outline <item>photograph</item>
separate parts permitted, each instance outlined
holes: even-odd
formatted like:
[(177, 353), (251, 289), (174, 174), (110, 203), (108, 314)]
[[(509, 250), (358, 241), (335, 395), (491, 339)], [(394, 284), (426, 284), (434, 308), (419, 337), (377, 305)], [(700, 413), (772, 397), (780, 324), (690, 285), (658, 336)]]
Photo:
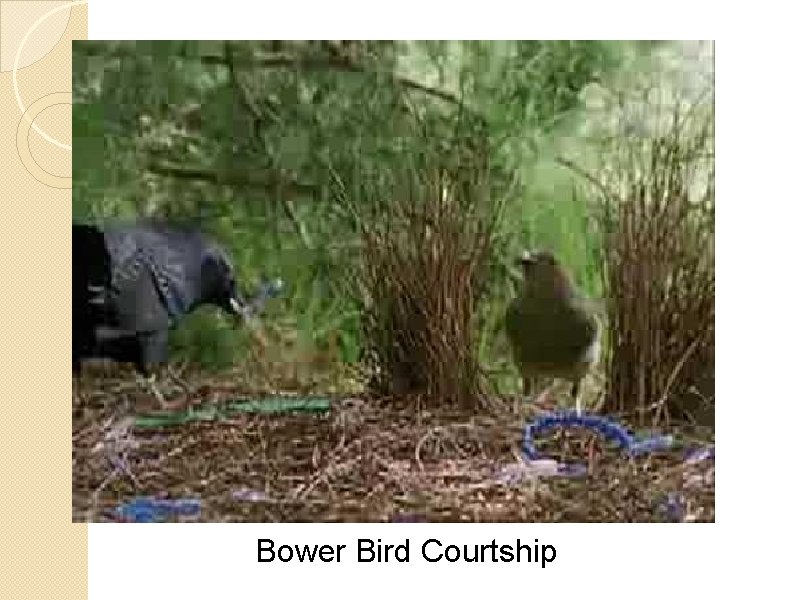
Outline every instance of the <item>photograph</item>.
[(72, 46), (72, 519), (73, 523), (205, 522), (290, 523), (690, 523), (715, 521), (715, 68), (714, 41), (508, 40), (75, 41)]

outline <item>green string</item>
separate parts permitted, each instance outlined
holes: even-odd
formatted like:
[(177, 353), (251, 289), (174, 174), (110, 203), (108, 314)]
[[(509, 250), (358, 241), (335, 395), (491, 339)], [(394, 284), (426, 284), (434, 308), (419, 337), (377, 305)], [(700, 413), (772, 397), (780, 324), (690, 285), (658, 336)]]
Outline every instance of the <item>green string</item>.
[(323, 397), (305, 397), (301, 398), (287, 397), (271, 397), (259, 399), (239, 401), (223, 406), (199, 408), (191, 408), (180, 412), (160, 414), (147, 414), (136, 416), (135, 427), (146, 428), (155, 428), (179, 425), (195, 421), (210, 421), (245, 413), (256, 414), (271, 414), (296, 411), (309, 412), (326, 412), (330, 410), (330, 399)]

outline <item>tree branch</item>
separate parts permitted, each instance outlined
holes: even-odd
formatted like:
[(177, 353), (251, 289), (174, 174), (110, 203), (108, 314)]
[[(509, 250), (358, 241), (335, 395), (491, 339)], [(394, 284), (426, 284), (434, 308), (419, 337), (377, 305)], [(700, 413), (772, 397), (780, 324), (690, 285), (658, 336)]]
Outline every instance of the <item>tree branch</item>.
[[(236, 66), (255, 68), (272, 68), (293, 67), (307, 71), (324, 70), (334, 70), (344, 72), (367, 74), (372, 72), (368, 67), (364, 67), (342, 57), (306, 57), (276, 56), (248, 60), (236, 59)], [(461, 99), (449, 92), (424, 85), (409, 78), (391, 74), (390, 79), (395, 83), (406, 88), (419, 91), (460, 107), (467, 108)], [(224, 64), (224, 59), (212, 56), (202, 56), (201, 61), (205, 64)]]
[[(324, 57), (315, 57), (293, 56), (286, 54), (254, 58), (231, 57), (212, 55), (190, 56), (179, 56), (185, 60), (198, 60), (203, 64), (214, 66), (228, 66), (233, 65), (244, 68), (283, 68), (292, 67), (307, 71), (317, 71), (332, 70), (352, 73), (369, 74), (374, 72), (368, 67), (359, 65), (340, 55), (332, 55)], [(477, 112), (471, 109), (458, 97), (453, 93), (425, 85), (409, 78), (392, 74), (387, 74), (394, 83), (408, 89), (418, 91), (459, 107), (479, 116)], [(75, 51), (85, 56), (100, 56), (108, 58), (137, 56), (134, 52), (125, 48), (118, 48), (108, 51), (93, 45), (76, 45)]]
[(257, 187), (272, 191), (279, 189), (285, 189), (295, 193), (311, 193), (317, 190), (316, 185), (287, 180), (272, 172), (266, 171), (260, 172), (244, 169), (221, 169), (217, 170), (198, 166), (187, 166), (167, 161), (151, 159), (144, 168), (153, 173), (182, 179), (186, 179), (236, 187)]
[[(256, 136), (261, 143), (266, 145), (266, 139), (263, 133), (264, 117), (255, 100), (251, 97), (247, 88), (240, 79), (236, 71), (235, 56), (230, 47), (229, 43), (225, 41), (225, 63), (229, 70), (232, 84), (239, 94), (243, 105), (250, 114), (254, 122)], [(277, 197), (282, 206), (287, 217), (292, 224), (301, 241), (306, 249), (312, 248), (313, 244), (304, 223), (299, 218), (291, 201), (281, 185), (279, 185)]]
[(601, 180), (572, 161), (563, 157), (557, 157), (555, 160), (556, 163), (568, 168), (594, 185), (607, 197), (610, 198), (615, 197), (606, 187)]

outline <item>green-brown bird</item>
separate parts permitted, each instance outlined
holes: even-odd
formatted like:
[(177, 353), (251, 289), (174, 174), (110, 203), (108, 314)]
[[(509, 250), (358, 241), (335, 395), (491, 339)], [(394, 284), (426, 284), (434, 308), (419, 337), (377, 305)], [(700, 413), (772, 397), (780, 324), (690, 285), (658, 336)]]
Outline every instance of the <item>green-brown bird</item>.
[(511, 302), (506, 315), (506, 330), (512, 347), (513, 357), (523, 379), (523, 394), (529, 396), (538, 378), (559, 378), (572, 382), (571, 395), (579, 412), (580, 406), (578, 395), (582, 379), (599, 359), (601, 331), (600, 322), (587, 300), (573, 284), (568, 274), (552, 253), (545, 251), (530, 252), (526, 251), (518, 261), (524, 271), (521, 293)]

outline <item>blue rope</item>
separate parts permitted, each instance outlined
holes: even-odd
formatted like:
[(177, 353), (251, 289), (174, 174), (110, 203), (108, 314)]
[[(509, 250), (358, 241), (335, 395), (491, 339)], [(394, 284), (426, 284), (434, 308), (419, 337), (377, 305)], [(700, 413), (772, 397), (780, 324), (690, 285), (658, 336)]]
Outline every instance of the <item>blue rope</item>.
[[(534, 437), (548, 430), (558, 427), (582, 427), (599, 433), (607, 440), (615, 442), (623, 452), (630, 456), (670, 449), (675, 442), (671, 435), (658, 435), (636, 439), (620, 424), (610, 419), (595, 415), (583, 415), (573, 411), (557, 413), (547, 414), (537, 418), (526, 425), (522, 446), (523, 455), (531, 463), (548, 459), (535, 448)], [(677, 522), (683, 520), (685, 512), (683, 495), (679, 492), (668, 492), (656, 505), (656, 511), (670, 521)], [(713, 445), (689, 450), (684, 457), (684, 463), (690, 464), (708, 460), (715, 461), (715, 449)], [(580, 463), (558, 463), (557, 475), (577, 477), (584, 475), (588, 469)]]
[[(586, 415), (573, 411), (560, 412), (548, 414), (538, 417), (528, 424), (525, 429), (522, 447), (523, 454), (530, 462), (544, 458), (535, 447), (534, 438), (538, 434), (557, 427), (580, 427), (597, 432), (607, 440), (616, 443), (622, 451), (631, 456), (668, 449), (673, 445), (674, 441), (672, 435), (660, 435), (637, 439), (630, 434), (622, 425), (610, 419), (597, 415)], [(566, 474), (570, 474), (581, 468), (577, 465), (562, 465)]]

